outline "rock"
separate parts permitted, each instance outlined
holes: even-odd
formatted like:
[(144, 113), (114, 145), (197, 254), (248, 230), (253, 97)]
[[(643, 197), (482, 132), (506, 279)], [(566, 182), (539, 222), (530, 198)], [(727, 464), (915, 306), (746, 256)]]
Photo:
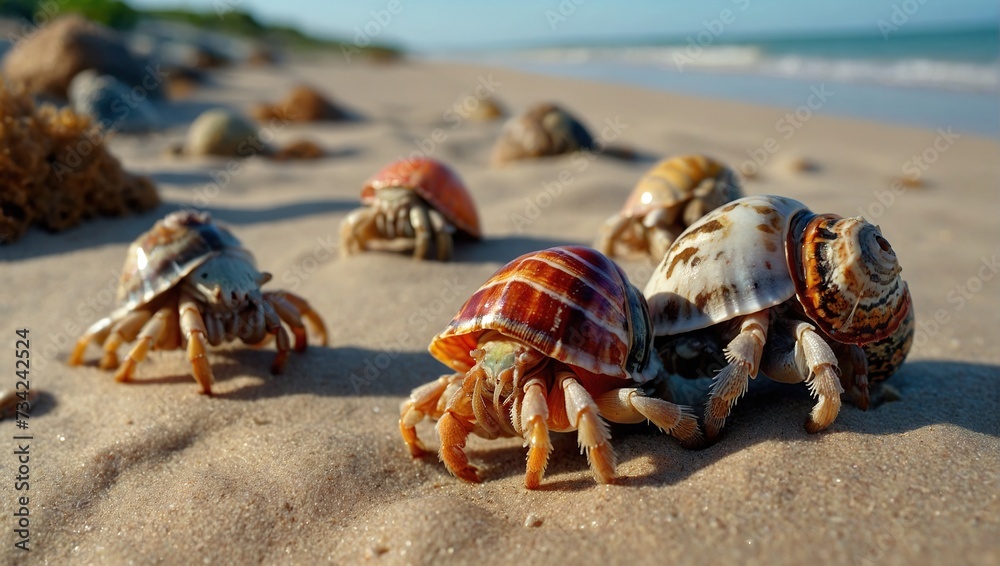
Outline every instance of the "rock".
[(581, 122), (568, 112), (555, 104), (546, 103), (535, 106), (523, 114), (513, 118), (505, 124), (493, 151), (492, 161), (495, 166), (517, 160), (566, 154), (579, 150), (593, 148), (594, 142), (591, 135)]
[(70, 103), (76, 112), (88, 116), (105, 131), (115, 131), (127, 133), (140, 133), (158, 130), (162, 124), (159, 115), (148, 99), (135, 97), (130, 88), (111, 75), (100, 75), (92, 68), (80, 73), (71, 81), (68, 92)]
[(231, 111), (223, 109), (214, 109), (201, 113), (190, 126), (181, 153), (188, 155), (213, 155), (231, 157), (246, 157), (259, 153), (271, 153), (270, 148), (260, 140), (258, 129), (242, 116)]
[(114, 76), (128, 86), (148, 89), (146, 95), (152, 98), (160, 98), (159, 77), (150, 77), (144, 65), (132, 56), (120, 38), (114, 31), (89, 21), (78, 15), (67, 15), (52, 21), (34, 35), (24, 39), (8, 52), (3, 61), (3, 71), (9, 83), (22, 86), (32, 93), (49, 95), (65, 100), (70, 82), (80, 72), (87, 69), (95, 69), (101, 74)]
[(309, 86), (301, 85), (292, 90), (283, 100), (273, 105), (259, 105), (252, 110), (253, 116), (260, 121), (264, 122), (274, 119), (289, 122), (303, 123), (321, 121), (336, 121), (349, 119), (348, 112), (329, 101), (323, 94)]
[[(474, 95), (470, 95), (462, 100), (460, 108), (459, 115), (466, 114), (466, 119), (477, 122), (488, 122), (503, 118), (506, 114), (502, 106), (501, 106), (491, 98), (480, 99)], [(471, 107), (471, 110), (465, 111)], [(475, 99), (475, 103), (471, 102)]]

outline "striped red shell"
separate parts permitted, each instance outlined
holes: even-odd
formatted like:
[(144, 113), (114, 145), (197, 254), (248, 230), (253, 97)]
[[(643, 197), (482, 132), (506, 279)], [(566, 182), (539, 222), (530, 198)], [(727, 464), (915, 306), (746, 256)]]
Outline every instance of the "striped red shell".
[(582, 246), (564, 246), (526, 254), (503, 266), (465, 303), (445, 330), (433, 339), (429, 349), (435, 358), (458, 371), (466, 373), (475, 363), (469, 352), (477, 347), (479, 336), (485, 331), (492, 330), (524, 342), (549, 357), (593, 374), (643, 381), (654, 377), (645, 375), (650, 365), (651, 327), (645, 300), (618, 266), (598, 251)]
[(133, 310), (148, 303), (177, 284), (186, 276), (211, 258), (224, 253), (239, 257), (255, 267), (255, 261), (252, 255), (226, 227), (213, 222), (208, 213), (185, 210), (171, 213), (159, 221), (148, 231), (139, 236), (129, 247), (117, 292), (118, 309)]
[(364, 204), (371, 204), (377, 197), (378, 191), (385, 188), (405, 188), (413, 190), (438, 211), (458, 229), (477, 239), (481, 238), (482, 234), (478, 214), (471, 196), (464, 184), (453, 170), (439, 161), (428, 158), (414, 158), (398, 160), (384, 167), (369, 180), (362, 189), (361, 199)]
[(709, 326), (775, 306), (795, 296), (806, 313), (828, 337), (842, 343), (864, 344), (890, 337), (908, 313), (911, 301), (907, 285), (899, 276), (901, 269), (889, 243), (882, 237), (879, 228), (859, 218), (842, 218), (835, 215), (816, 215), (800, 202), (784, 197), (766, 195), (742, 198), (708, 214), (684, 231), (670, 248), (645, 289), (656, 336), (673, 335)]
[(731, 169), (711, 158), (699, 155), (685, 155), (662, 160), (649, 170), (639, 181), (622, 208), (622, 213), (629, 216), (643, 216), (656, 208), (671, 208), (683, 215), (684, 225), (689, 225), (708, 212), (743, 196), (738, 178)]

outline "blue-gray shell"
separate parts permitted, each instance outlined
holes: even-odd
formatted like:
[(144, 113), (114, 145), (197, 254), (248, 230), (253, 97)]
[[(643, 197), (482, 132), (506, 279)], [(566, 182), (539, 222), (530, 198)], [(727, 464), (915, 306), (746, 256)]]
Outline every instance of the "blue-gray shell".
[(227, 228), (212, 221), (208, 213), (185, 210), (170, 213), (132, 243), (127, 253), (116, 298), (119, 310), (131, 310), (141, 307), (175, 286), (186, 276), (213, 257), (224, 254), (241, 258), (256, 268), (254, 257)]

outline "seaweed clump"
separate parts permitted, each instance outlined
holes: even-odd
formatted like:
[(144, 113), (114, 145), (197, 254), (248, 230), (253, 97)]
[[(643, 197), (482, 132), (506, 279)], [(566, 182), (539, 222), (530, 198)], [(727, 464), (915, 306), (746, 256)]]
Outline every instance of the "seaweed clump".
[(32, 224), (54, 232), (68, 229), (87, 219), (99, 216), (119, 216), (155, 208), (160, 202), (155, 187), (149, 178), (128, 173), (104, 145), (104, 133), (86, 117), (66, 108), (60, 109), (50, 105), (36, 106), (32, 98), (20, 90), (10, 89), (0, 80), (0, 244), (17, 241)]
[(333, 103), (318, 91), (309, 86), (301, 85), (295, 88), (281, 101), (273, 105), (259, 104), (252, 108), (251, 113), (258, 121), (265, 122), (272, 120), (301, 123), (325, 121), (342, 121), (351, 119), (350, 114), (344, 109)]

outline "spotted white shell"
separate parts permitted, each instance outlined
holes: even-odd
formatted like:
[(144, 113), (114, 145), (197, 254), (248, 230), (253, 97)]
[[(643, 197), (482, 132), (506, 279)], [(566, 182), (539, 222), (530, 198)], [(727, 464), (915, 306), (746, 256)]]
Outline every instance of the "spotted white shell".
[(186, 210), (171, 213), (159, 221), (148, 231), (139, 236), (129, 247), (122, 272), (117, 295), (119, 310), (133, 310), (149, 303), (163, 293), (172, 288), (186, 276), (213, 257), (224, 254), (237, 257), (255, 267), (255, 261), (252, 255), (228, 229), (212, 221), (209, 213)]
[(682, 233), (670, 248), (645, 289), (656, 336), (671, 335), (699, 329), (775, 306), (795, 296), (806, 314), (828, 337), (843, 343), (863, 344), (889, 337), (909, 312), (910, 298), (906, 283), (899, 277), (900, 269), (895, 255), (877, 227), (861, 219), (813, 214), (803, 203), (785, 197), (766, 195), (742, 198), (709, 213)]

